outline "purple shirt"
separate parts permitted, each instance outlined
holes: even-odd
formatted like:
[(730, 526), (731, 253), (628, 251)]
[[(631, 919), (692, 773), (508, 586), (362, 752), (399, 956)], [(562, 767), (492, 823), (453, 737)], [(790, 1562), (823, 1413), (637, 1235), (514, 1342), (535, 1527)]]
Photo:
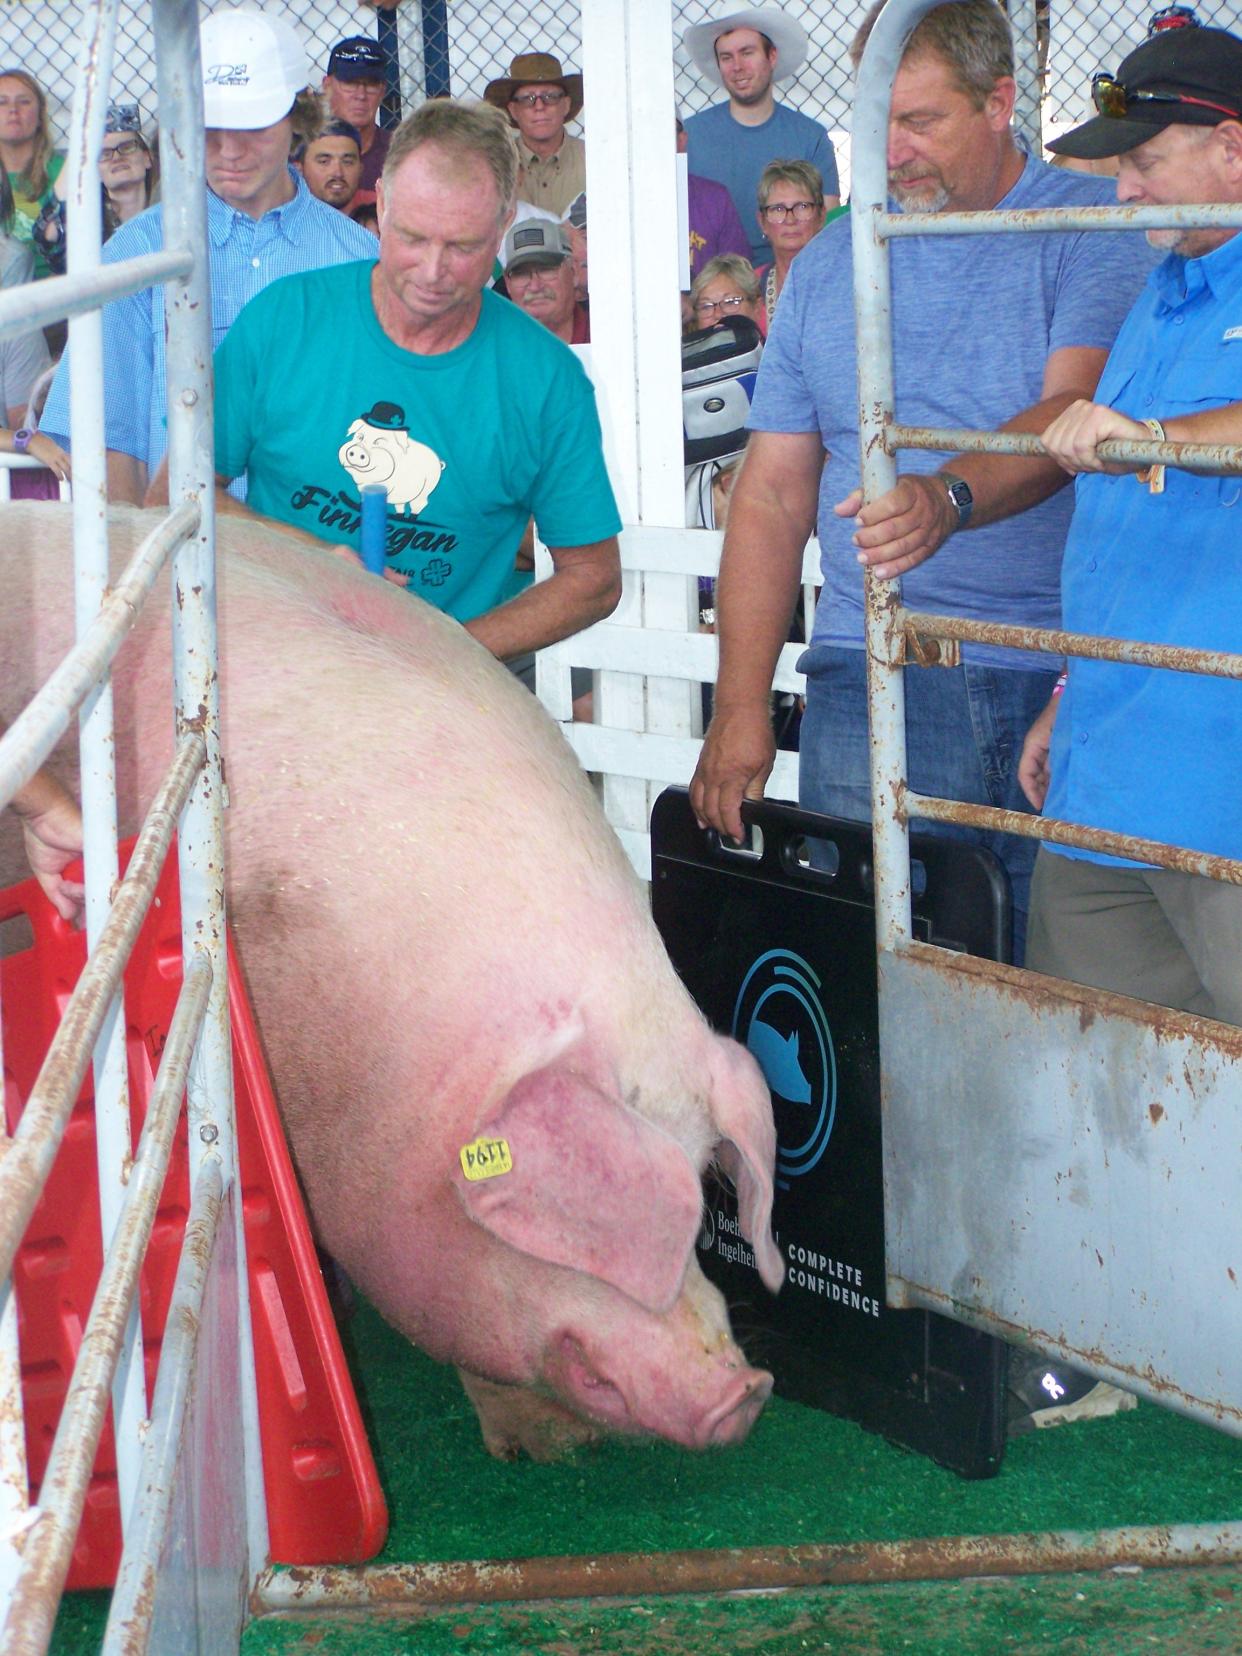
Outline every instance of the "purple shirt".
[(750, 245), (727, 186), (691, 172), (688, 176), (688, 209), (691, 279), (695, 278), (710, 259), (721, 254), (734, 253), (750, 258)]
[(384, 165), (392, 135), (390, 130), (377, 127), (371, 147), (362, 156), (362, 165), (358, 189), (363, 190), (374, 191)]

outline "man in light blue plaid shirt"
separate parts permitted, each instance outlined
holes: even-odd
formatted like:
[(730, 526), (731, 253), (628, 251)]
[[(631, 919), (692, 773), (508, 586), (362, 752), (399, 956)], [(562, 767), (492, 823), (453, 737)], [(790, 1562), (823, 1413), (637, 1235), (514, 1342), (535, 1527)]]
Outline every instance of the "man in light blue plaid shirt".
[[(287, 162), (292, 141), (291, 109), (310, 79), (310, 64), (300, 40), (287, 23), (256, 11), (216, 11), (201, 28), (208, 193), (208, 237), (214, 350), (248, 300), (273, 281), (290, 274), (377, 256), (375, 239), (343, 213), (315, 199)], [(140, 502), (166, 448), (164, 291), (159, 286), (114, 302), (102, 310), (105, 424), (110, 499)], [(109, 264), (163, 247), (162, 214), (157, 205), (124, 224), (105, 245), (102, 259)], [(67, 352), (48, 397), (40, 427), (67, 447), (69, 426), (69, 362)]]

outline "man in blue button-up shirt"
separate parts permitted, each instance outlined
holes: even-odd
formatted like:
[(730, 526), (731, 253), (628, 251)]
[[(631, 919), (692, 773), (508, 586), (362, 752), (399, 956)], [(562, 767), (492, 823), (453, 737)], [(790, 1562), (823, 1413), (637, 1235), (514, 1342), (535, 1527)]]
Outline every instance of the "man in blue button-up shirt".
[[(213, 12), (201, 30), (208, 195), (208, 243), (214, 347), (218, 345), (247, 301), (274, 280), (294, 273), (377, 256), (374, 238), (342, 213), (315, 199), (288, 163), (293, 134), (291, 111), (310, 79), (310, 65), (297, 34), (282, 20), (251, 10)], [(139, 504), (166, 448), (164, 292), (156, 287), (115, 302), (103, 309), (105, 428), (110, 498)], [(162, 213), (157, 205), (122, 226), (103, 248), (104, 263), (116, 263), (163, 247)], [(51, 388), (41, 428), (67, 445), (69, 426), (69, 363), (67, 354)]]
[[(1044, 433), (1045, 448), (1080, 481), (1063, 567), (1064, 626), (1074, 631), (1213, 650), (1238, 651), (1242, 616), (1242, 478), (1102, 462), (1095, 451), (1108, 438), (1242, 445), (1242, 235), (1227, 227), (1151, 231), (1150, 242), (1169, 251), (1121, 329), (1092, 402), (1074, 403)], [(1062, 695), (1055, 696), (1027, 738), (1020, 771), (1029, 799), (1047, 815), (1237, 859), (1242, 857), (1242, 683), (1098, 661), (1073, 660)], [(1047, 844), (1040, 851), (1034, 879), (1027, 963), (1035, 969), (1168, 1006), (1242, 1024), (1242, 888), (1203, 877)], [(1221, 30), (1185, 25), (1157, 34), (1125, 59), (1116, 77), (1096, 77), (1097, 117), (1052, 146), (1074, 157), (1119, 156), (1118, 199), (1124, 204), (1242, 203), (1242, 39)]]

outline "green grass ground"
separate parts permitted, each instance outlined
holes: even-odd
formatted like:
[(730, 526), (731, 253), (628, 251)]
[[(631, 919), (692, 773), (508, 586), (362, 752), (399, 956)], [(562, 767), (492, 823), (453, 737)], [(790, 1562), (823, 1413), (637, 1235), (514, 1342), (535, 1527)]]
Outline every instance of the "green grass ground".
[[(473, 1413), (452, 1374), (419, 1356), (364, 1307), (345, 1336), (392, 1516), (383, 1562), (793, 1544), (1234, 1519), (1242, 1515), (1242, 1450), (1237, 1441), (1151, 1406), (1105, 1420), (1030, 1435), (1011, 1445), (999, 1478), (972, 1484), (829, 1415), (777, 1399), (744, 1446), (704, 1457), (661, 1444), (610, 1443), (557, 1467), (495, 1463), (484, 1453)], [(335, 1621), (267, 1618), (248, 1629), (244, 1656), (315, 1650), (321, 1656), (457, 1652), (750, 1652), (924, 1653), (928, 1656), (1050, 1651), (1115, 1656), (1158, 1648), (1172, 1653), (1242, 1652), (1242, 1575), (1229, 1569), (830, 1589), (789, 1594), (442, 1611), (412, 1620)], [(61, 1656), (97, 1649), (104, 1596), (82, 1595), (66, 1602), (53, 1649)]]

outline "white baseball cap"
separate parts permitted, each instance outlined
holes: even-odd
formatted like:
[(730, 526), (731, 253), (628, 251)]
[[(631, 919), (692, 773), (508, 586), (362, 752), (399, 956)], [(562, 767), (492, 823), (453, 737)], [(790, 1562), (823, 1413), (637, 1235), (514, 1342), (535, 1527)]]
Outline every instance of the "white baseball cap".
[(202, 22), (200, 35), (205, 127), (214, 129), (255, 130), (271, 126), (288, 114), (297, 95), (308, 86), (312, 69), (305, 49), (295, 30), (281, 18), (245, 8), (214, 11)]

